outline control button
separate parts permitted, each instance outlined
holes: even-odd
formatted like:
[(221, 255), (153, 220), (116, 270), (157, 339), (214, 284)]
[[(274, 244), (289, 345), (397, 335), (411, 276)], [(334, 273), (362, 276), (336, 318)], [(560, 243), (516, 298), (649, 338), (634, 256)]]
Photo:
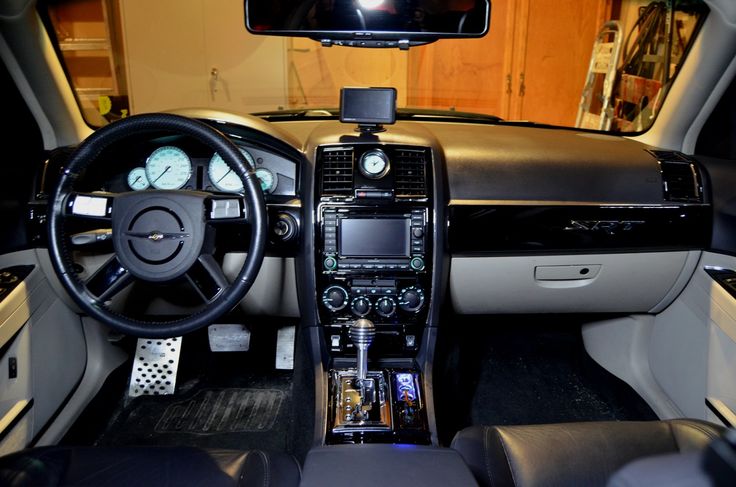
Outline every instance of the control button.
[(415, 348), (416, 346), (416, 339), (415, 335), (406, 335), (405, 339), (405, 343), (407, 348)]
[(400, 295), (398, 304), (401, 309), (408, 312), (418, 312), (423, 306), (425, 298), (423, 290), (420, 288), (415, 286), (411, 286), (402, 290)]
[(360, 287), (361, 288), (352, 287), (351, 290), (352, 294), (359, 295), (363, 295), (367, 294), (367, 292), (366, 288)]
[(330, 286), (323, 292), (322, 299), (324, 305), (333, 312), (342, 310), (347, 306), (348, 298), (349, 297), (347, 291), (343, 288), (339, 286)]
[(374, 264), (363, 264), (362, 267), (364, 269), (374, 269)]
[(337, 267), (337, 260), (332, 257), (328, 257), (324, 259), (324, 265), (325, 269), (330, 270), (335, 270)]
[(424, 269), (425, 265), (424, 260), (420, 257), (415, 257), (410, 260), (410, 265), (413, 270), (420, 271)]
[(339, 349), (340, 347), (341, 336), (339, 335), (331, 335), (330, 340), (331, 338), (331, 348), (335, 349)]
[(396, 303), (393, 298), (387, 297), (382, 297), (377, 301), (376, 306), (376, 311), (378, 315), (385, 317), (389, 317), (394, 314), (396, 307)]
[(415, 238), (419, 238), (423, 237), (424, 233), (424, 231), (421, 227), (417, 227), (412, 229), (412, 236)]
[(359, 317), (366, 316), (370, 312), (371, 308), (371, 303), (368, 298), (359, 296), (353, 299), (351, 306), (352, 313)]

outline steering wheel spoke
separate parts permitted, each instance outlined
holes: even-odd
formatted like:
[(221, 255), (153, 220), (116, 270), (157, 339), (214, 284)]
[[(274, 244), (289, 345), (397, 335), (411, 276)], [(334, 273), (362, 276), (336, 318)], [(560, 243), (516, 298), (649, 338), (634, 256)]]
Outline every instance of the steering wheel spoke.
[(220, 195), (212, 194), (205, 199), (205, 218), (210, 223), (249, 223), (249, 217), (247, 209), (247, 205), (243, 197), (239, 195)]
[(112, 193), (92, 193), (72, 192), (66, 200), (64, 211), (65, 215), (79, 218), (97, 220), (111, 222), (113, 204), (116, 194)]
[(186, 277), (198, 293), (206, 303), (210, 303), (219, 297), (226, 288), (231, 284), (223, 272), (221, 267), (212, 255), (202, 254), (197, 260), (190, 270), (186, 273)]
[(110, 300), (133, 282), (134, 278), (126, 268), (121, 264), (116, 256), (113, 256), (100, 267), (85, 283), (87, 290), (99, 301), (103, 303)]

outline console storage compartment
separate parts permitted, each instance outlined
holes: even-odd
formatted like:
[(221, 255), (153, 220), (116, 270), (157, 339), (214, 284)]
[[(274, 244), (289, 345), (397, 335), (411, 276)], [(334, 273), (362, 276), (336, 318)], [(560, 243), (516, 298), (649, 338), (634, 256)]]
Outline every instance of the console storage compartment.
[(472, 486), (477, 484), (471, 472), (458, 453), (450, 449), (411, 445), (360, 444), (356, 445), (339, 445), (314, 448), (308, 453), (303, 471), (301, 486), (306, 487), (330, 485), (343, 485), (353, 487), (373, 486), (380, 485), (384, 487), (405, 487), (409, 485), (419, 485), (428, 487), (453, 485)]

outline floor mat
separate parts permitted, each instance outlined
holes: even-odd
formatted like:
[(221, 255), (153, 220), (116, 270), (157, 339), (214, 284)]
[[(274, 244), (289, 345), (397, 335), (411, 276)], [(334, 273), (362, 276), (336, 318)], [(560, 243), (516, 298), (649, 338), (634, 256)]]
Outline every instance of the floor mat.
[(285, 395), (283, 391), (264, 389), (223, 389), (219, 390), (201, 390), (190, 399), (169, 405), (155, 427), (156, 433), (184, 433), (207, 434), (250, 432), (269, 430), (273, 427)]
[(474, 320), (461, 328), (464, 333), (451, 336), (446, 358), (441, 356), (438, 362), (446, 364), (436, 386), (438, 425), (441, 439), (446, 445), (458, 430), (471, 425), (503, 425), (615, 420), (652, 420), (658, 418), (634, 390), (594, 362), (584, 350), (579, 327), (572, 323), (555, 324), (553, 318), (545, 317), (543, 323), (537, 318), (524, 319), (516, 317), (507, 322), (493, 323)]
[(193, 380), (181, 384), (175, 396), (142, 396), (134, 398), (126, 405), (119, 408), (106, 430), (94, 443), (101, 446), (130, 445), (134, 446), (155, 445), (171, 446), (180, 445), (209, 448), (242, 449), (260, 448), (273, 451), (287, 451), (291, 416), (291, 373), (265, 375), (244, 373), (233, 387), (225, 386), (212, 387), (211, 380)]

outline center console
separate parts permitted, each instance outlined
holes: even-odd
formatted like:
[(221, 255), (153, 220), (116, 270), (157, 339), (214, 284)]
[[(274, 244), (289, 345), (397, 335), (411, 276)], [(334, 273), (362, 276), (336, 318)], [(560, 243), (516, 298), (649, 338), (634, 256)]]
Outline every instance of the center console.
[(394, 442), (428, 444), (430, 440), (421, 374), (415, 362), (427, 321), (432, 292), (433, 210), (431, 194), (431, 149), (424, 147), (358, 141), (348, 145), (327, 145), (317, 148), (316, 276), (319, 317), (326, 347), (331, 357), (327, 443)]

